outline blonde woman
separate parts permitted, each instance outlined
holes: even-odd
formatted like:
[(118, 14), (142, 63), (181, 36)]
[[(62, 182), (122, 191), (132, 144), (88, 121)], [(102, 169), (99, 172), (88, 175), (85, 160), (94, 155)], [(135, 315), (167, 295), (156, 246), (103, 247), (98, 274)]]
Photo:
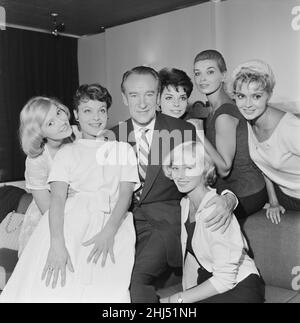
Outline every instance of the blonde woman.
[(183, 277), (182, 281), (183, 291), (160, 300), (161, 302), (180, 303), (193, 303), (200, 302), (217, 303), (221, 302), (232, 303), (252, 303), (264, 302), (264, 289), (263, 284), (253, 260), (247, 254), (247, 243), (241, 232), (237, 219), (234, 217), (225, 233), (211, 231), (205, 224), (205, 219), (213, 212), (214, 207), (204, 208), (207, 201), (218, 193), (209, 187), (216, 178), (215, 167), (209, 155), (205, 153), (203, 145), (199, 142), (187, 142), (176, 147), (164, 161), (164, 171), (166, 176), (174, 181), (179, 191), (187, 195), (181, 201), (181, 235), (182, 253), (184, 257), (183, 264)]
[(49, 209), (50, 203), (50, 187), (47, 181), (52, 166), (53, 158), (64, 143), (72, 142), (75, 137), (69, 122), (70, 114), (69, 109), (57, 100), (45, 97), (40, 96), (30, 99), (25, 105), (20, 114), (20, 139), (22, 148), (27, 157), (25, 163), (25, 174), (26, 188), (30, 190), (33, 196), (33, 200), (28, 209), (25, 215), (19, 238), (19, 257), (27, 243), (27, 242), (38, 223), (42, 215)]
[(272, 69), (266, 62), (256, 59), (241, 64), (234, 70), (232, 78), (232, 90), (237, 106), (244, 117), (247, 120), (249, 149), (251, 158), (264, 174), (267, 186), (269, 198), (269, 202), (266, 207), (266, 215), (272, 222), (278, 224), (286, 209), (291, 210), (300, 210), (300, 118), (291, 113), (279, 110), (269, 105), (269, 101), (272, 95), (275, 84), (275, 78)]

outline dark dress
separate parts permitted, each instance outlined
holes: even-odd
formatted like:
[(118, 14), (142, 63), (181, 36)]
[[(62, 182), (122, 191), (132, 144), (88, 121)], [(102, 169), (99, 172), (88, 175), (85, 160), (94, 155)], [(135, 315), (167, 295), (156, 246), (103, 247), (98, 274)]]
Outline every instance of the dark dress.
[(239, 200), (239, 206), (234, 212), (238, 219), (244, 218), (249, 215), (254, 213), (261, 209), (268, 200), (264, 179), (262, 173), (250, 158), (248, 143), (248, 137), (247, 122), (234, 104), (227, 103), (220, 106), (214, 113), (209, 115), (206, 122), (206, 137), (216, 149), (216, 131), (215, 126), (216, 120), (220, 115), (225, 114), (229, 115), (239, 120), (236, 131), (236, 151), (229, 175), (225, 178), (218, 177), (216, 184), (216, 188), (218, 193), (222, 192), (223, 190), (228, 189), (235, 193)]

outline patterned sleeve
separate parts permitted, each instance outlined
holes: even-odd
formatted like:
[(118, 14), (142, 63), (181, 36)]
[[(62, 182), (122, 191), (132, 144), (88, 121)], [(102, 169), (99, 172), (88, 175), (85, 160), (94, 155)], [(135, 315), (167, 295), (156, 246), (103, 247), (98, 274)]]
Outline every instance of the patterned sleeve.
[(48, 179), (48, 183), (56, 181), (64, 182), (69, 183), (70, 179), (70, 160), (71, 144), (70, 144), (63, 146), (56, 154), (53, 163), (52, 168)]
[(31, 190), (42, 190), (49, 189), (47, 182), (48, 177), (50, 169), (50, 166), (44, 154), (43, 154), (35, 158), (33, 158), (27, 157), (25, 163), (25, 174), (26, 188)]

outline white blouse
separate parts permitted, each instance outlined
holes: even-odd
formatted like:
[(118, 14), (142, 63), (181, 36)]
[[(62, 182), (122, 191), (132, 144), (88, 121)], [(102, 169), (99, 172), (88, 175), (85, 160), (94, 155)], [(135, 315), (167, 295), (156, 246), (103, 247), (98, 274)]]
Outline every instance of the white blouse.
[(250, 125), (248, 123), (248, 136), (250, 156), (255, 163), (270, 180), (277, 184), (284, 193), (292, 197), (300, 199), (300, 118), (290, 113), (286, 113), (282, 118), (273, 132), (269, 139), (262, 142), (258, 141)]
[[(203, 208), (207, 201), (217, 194), (215, 190), (211, 189), (204, 197), (199, 207), (195, 216), (196, 221), (195, 230), (192, 239), (192, 247), (195, 255), (198, 261), (207, 271), (211, 272), (213, 276), (208, 279), (219, 293), (223, 293), (235, 287), (236, 284), (251, 274), (255, 274), (259, 275), (253, 260), (248, 256), (246, 252), (248, 248), (247, 243), (241, 232), (239, 225), (234, 215), (228, 229), (223, 233), (219, 230), (213, 232), (211, 229), (206, 227), (205, 219), (211, 214), (215, 207)], [(197, 285), (197, 271), (199, 266), (193, 255), (187, 252), (183, 266), (183, 289), (185, 290)], [(189, 199), (185, 197), (181, 200), (182, 214), (181, 238), (182, 246), (182, 254), (185, 255), (187, 239), (187, 235), (185, 223), (188, 218), (189, 210)]]

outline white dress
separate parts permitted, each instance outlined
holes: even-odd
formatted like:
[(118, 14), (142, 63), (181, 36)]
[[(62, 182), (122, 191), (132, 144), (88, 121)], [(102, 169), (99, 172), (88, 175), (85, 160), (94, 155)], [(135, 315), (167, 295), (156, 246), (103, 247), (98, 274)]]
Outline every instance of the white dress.
[(133, 182), (139, 185), (136, 157), (132, 147), (126, 143), (110, 142), (81, 139), (74, 143), (66, 145), (56, 154), (48, 181), (61, 181), (69, 183), (72, 189), (78, 192), (66, 200), (64, 222), (64, 232), (66, 244), (75, 270), (73, 274), (67, 269), (66, 285), (61, 288), (60, 281), (55, 289), (45, 286), (45, 282), (40, 279), (47, 259), (50, 238), (48, 218), (48, 212), (43, 216), (25, 248), (13, 273), (0, 297), (0, 302), (113, 302), (130, 302), (129, 287), (135, 252), (135, 234), (132, 213), (128, 212), (115, 237), (114, 249), (115, 265), (108, 254), (105, 266), (101, 268), (101, 256), (97, 264), (87, 262), (87, 258), (94, 245), (85, 247), (81, 244), (88, 240), (101, 230), (107, 221), (119, 197), (119, 185), (121, 181)]
[[(50, 187), (47, 181), (52, 166), (53, 160), (48, 150), (47, 145), (45, 145), (43, 153), (39, 157), (33, 158), (27, 157), (25, 163), (25, 177), (26, 187), (29, 191), (32, 190), (50, 190)], [(33, 199), (26, 212), (24, 216), (23, 224), (22, 225), (19, 236), (19, 246), (18, 251), (19, 257), (42, 216), (42, 214), (37, 205)]]

